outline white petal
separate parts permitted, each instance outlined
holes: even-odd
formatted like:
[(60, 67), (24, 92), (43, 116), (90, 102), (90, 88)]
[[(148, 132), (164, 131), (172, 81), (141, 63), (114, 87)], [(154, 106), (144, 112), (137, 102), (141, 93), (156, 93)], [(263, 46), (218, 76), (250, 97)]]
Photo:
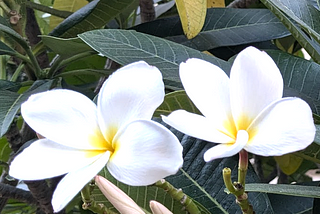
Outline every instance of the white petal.
[(315, 134), (315, 127), (313, 121), (311, 109), (306, 102), (298, 98), (283, 98), (273, 103), (269, 106), (261, 113), (248, 130), (250, 137), (249, 141), (245, 148), (249, 152), (264, 156), (277, 156), (289, 153), (303, 149), (313, 142)]
[(54, 212), (58, 212), (64, 208), (85, 185), (99, 173), (108, 161), (110, 154), (108, 151), (98, 158), (95, 162), (80, 169), (69, 173), (60, 181), (53, 194), (52, 203), (53, 208)]
[(64, 174), (90, 164), (96, 160), (99, 156), (101, 152), (96, 151), (84, 150), (80, 150), (58, 144), (46, 139), (40, 139), (42, 140), (37, 140), (15, 157), (15, 159), (11, 162), (9, 174), (13, 177), (24, 180), (33, 180), (44, 179), (53, 177)]
[(253, 119), (267, 106), (272, 102), (281, 98), (283, 91), (283, 80), (280, 72), (272, 58), (265, 53), (253, 47), (249, 47), (239, 53), (235, 60), (231, 69), (230, 78), (230, 96), (233, 116), (238, 130), (245, 129), (249, 126)]
[(149, 65), (143, 61), (139, 61), (128, 65), (120, 69), (111, 75), (106, 81), (102, 87), (98, 97), (98, 105), (99, 123), (105, 137), (110, 140), (114, 136), (116, 131), (123, 125), (137, 119), (151, 119), (152, 116), (156, 108), (163, 102), (164, 96), (164, 86), (161, 73), (156, 67)]
[(87, 149), (103, 147), (103, 145), (94, 145), (92, 140), (90, 145), (90, 137), (99, 134), (99, 131), (97, 119), (96, 106), (90, 99), (79, 93), (69, 90), (58, 89), (33, 95), (21, 106), (22, 116), (31, 128), (41, 135), (57, 143), (76, 148)]
[(211, 148), (207, 151), (206, 151), (204, 155), (204, 159), (207, 163), (208, 162), (215, 159), (233, 156), (234, 155), (240, 152), (244, 147), (248, 141), (249, 137), (248, 133), (244, 130), (239, 130), (237, 134), (237, 138), (234, 144), (220, 144)]
[(223, 133), (223, 130), (219, 131), (216, 127), (212, 120), (196, 114), (190, 113), (184, 110), (176, 110), (166, 117), (167, 116), (162, 116), (162, 120), (169, 125), (173, 127), (179, 131), (184, 133), (190, 136), (211, 142), (220, 143), (227, 143), (234, 142), (234, 139)]
[(182, 165), (183, 161), (182, 154), (182, 147), (175, 135), (163, 126), (150, 120), (138, 120), (131, 123), (120, 132), (119, 132), (115, 138), (117, 150), (111, 156), (107, 166), (111, 174), (118, 180), (128, 185), (137, 186), (150, 185), (165, 177), (176, 173)]
[(231, 135), (235, 135), (235, 132), (233, 120), (231, 112), (229, 92), (229, 79), (225, 72), (218, 67), (210, 63), (203, 60), (192, 58), (194, 59), (189, 59), (184, 63), (180, 63), (180, 77), (185, 90), (187, 94), (203, 115), (217, 124), (221, 125), (223, 124), (230, 133)]

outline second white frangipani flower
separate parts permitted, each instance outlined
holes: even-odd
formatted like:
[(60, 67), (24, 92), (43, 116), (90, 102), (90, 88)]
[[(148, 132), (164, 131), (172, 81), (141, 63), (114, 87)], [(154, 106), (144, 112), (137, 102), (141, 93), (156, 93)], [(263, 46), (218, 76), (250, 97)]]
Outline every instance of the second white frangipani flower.
[(198, 59), (190, 59), (180, 65), (180, 77), (186, 93), (204, 116), (197, 115), (180, 109), (163, 118), (166, 123), (191, 136), (211, 142), (220, 143), (207, 151), (204, 155), (205, 161), (210, 161), (214, 159), (232, 156), (244, 149), (249, 152), (264, 156), (277, 156), (303, 149), (313, 142), (315, 134), (315, 127), (313, 121), (311, 109), (305, 101), (295, 97), (282, 98), (283, 88), (283, 80), (280, 72), (273, 60), (265, 53), (253, 47), (249, 47), (238, 54), (231, 69), (230, 78), (218, 67), (208, 62)]
[(87, 183), (106, 165), (110, 173), (118, 180), (129, 185), (140, 186), (153, 184), (160, 179), (177, 172), (182, 165), (182, 147), (177, 138), (165, 127), (151, 120), (154, 111), (164, 100), (164, 86), (161, 73), (157, 68), (140, 61), (123, 67), (110, 76), (103, 85), (98, 96), (97, 105), (85, 96), (74, 91), (59, 89), (33, 95), (22, 106), (21, 111), (24, 119), (37, 133), (46, 138), (40, 139), (33, 143), (14, 159), (10, 166), (9, 174), (13, 177), (24, 180), (33, 180), (44, 179), (68, 173), (59, 183), (53, 195), (52, 204), (55, 212), (61, 210), (83, 187)]

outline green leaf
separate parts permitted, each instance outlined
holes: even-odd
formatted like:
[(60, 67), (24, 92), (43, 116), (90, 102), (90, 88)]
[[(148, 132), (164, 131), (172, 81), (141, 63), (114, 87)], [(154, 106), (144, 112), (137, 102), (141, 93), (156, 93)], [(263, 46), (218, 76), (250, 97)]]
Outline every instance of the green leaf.
[(320, 11), (315, 8), (310, 2), (310, 0), (289, 1), (283, 0), (267, 0), (271, 3), (277, 7), (287, 16), (299, 24), (300, 27), (310, 35), (319, 43), (320, 43)]
[(310, 145), (305, 149), (304, 150), (293, 153), (293, 154), (305, 159), (313, 162), (316, 163), (320, 164), (320, 145), (316, 144), (317, 143), (313, 143)]
[(23, 37), (11, 28), (7, 26), (0, 23), (0, 31), (4, 32), (5, 33), (11, 37), (13, 39), (26, 50), (30, 48), (29, 47), (27, 43)]
[[(319, 43), (318, 43), (308, 35), (297, 25), (286, 15), (288, 14), (283, 13), (279, 7), (279, 5), (281, 5), (278, 0), (261, 0), (261, 2), (267, 6), (282, 22), (288, 29), (292, 34), (295, 39), (299, 42), (304, 49), (308, 52), (315, 62), (320, 63), (320, 47)], [(305, 8), (301, 8), (301, 10), (305, 11), (306, 9)]]
[(232, 46), (270, 40), (278, 38), (281, 38), (290, 34), (288, 30), (284, 26), (268, 9), (242, 9), (220, 8), (212, 8), (208, 10), (206, 21), (202, 30), (197, 37), (190, 40), (187, 39), (183, 34), (179, 18), (175, 17), (160, 19), (142, 24), (135, 27), (132, 29), (148, 34), (165, 38), (183, 45), (202, 51), (224, 46)]
[(60, 55), (63, 58), (68, 58), (75, 55), (85, 52), (89, 51), (93, 51), (91, 47), (90, 47), (86, 44), (80, 39), (78, 38), (74, 38), (64, 39), (56, 37), (43, 35), (42, 37), (41, 35), (42, 42), (50, 49), (55, 53)]
[(94, 0), (89, 3), (85, 6), (71, 15), (66, 19), (51, 32), (50, 35), (60, 37), (70, 38), (71, 37), (75, 37), (76, 35), (89, 30), (98, 29), (102, 27), (132, 4), (135, 0), (124, 0), (120, 1), (116, 0)]
[(198, 51), (170, 41), (156, 37), (133, 31), (125, 30), (106, 29), (102, 30), (96, 30), (80, 34), (79, 37), (95, 50), (101, 54), (117, 62), (122, 65), (125, 65), (136, 61), (143, 60), (150, 64), (158, 67), (162, 73), (166, 86), (167, 86), (177, 89), (182, 89), (182, 87), (178, 72), (179, 64), (189, 58), (199, 58), (210, 62), (218, 66), (227, 72), (230, 70), (231, 65), (227, 62), (212, 56), (202, 53)]
[(280, 168), (286, 175), (290, 175), (297, 171), (301, 164), (303, 160), (302, 158), (292, 154), (285, 154), (281, 156), (276, 156), (274, 157)]
[(20, 83), (8, 81), (6, 80), (0, 80), (0, 90), (8, 90), (14, 92), (16, 92), (20, 89), (21, 85)]
[(299, 97), (306, 101), (310, 106), (314, 114), (320, 114), (320, 98), (318, 95), (320, 91), (320, 65), (316, 63), (279, 51), (272, 50), (267, 52), (273, 59), (279, 68), (284, 80), (284, 97)]
[(0, 137), (1, 137), (6, 133), (16, 114), (20, 108), (20, 105), (25, 101), (26, 101), (31, 94), (38, 93), (47, 90), (52, 86), (53, 80), (46, 81), (42, 80), (43, 81), (37, 81), (31, 86), (29, 90), (22, 94), (20, 94), (6, 90), (0, 90), (0, 99), (2, 103), (1, 102), (0, 109)]
[(165, 95), (164, 101), (156, 110), (154, 114), (154, 117), (160, 117), (160, 115), (167, 115), (171, 113), (172, 111), (180, 109), (183, 109), (189, 112), (200, 114), (201, 114), (199, 110), (197, 108), (192, 102), (187, 95), (186, 92), (181, 90), (182, 91), (176, 91)]
[(320, 187), (316, 186), (295, 185), (285, 184), (276, 184), (278, 185), (270, 184), (256, 183), (252, 183), (250, 184), (246, 184), (246, 191), (251, 192), (255, 192), (272, 193), (277, 194), (288, 195), (304, 197), (320, 198)]
[(4, 43), (0, 41), (0, 55), (15, 55), (16, 53), (16, 51), (15, 51)]
[[(3, 162), (7, 162), (9, 160), (10, 154), (12, 151), (7, 141), (6, 137), (2, 137), (1, 139), (0, 137), (0, 160)], [(4, 167), (1, 163), (0, 168), (0, 174), (2, 174), (2, 171)]]

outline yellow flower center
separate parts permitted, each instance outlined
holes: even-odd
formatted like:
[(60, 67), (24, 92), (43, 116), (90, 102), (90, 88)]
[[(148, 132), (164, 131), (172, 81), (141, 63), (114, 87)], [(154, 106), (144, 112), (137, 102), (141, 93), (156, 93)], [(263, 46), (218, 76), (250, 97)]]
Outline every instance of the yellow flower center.
[(111, 153), (110, 156), (110, 158), (114, 155), (119, 148), (118, 149), (119, 145), (114, 140), (114, 138), (118, 130), (117, 127), (113, 126), (111, 128), (110, 126), (106, 133), (107, 139), (104, 137), (99, 128), (97, 128), (95, 132), (90, 137), (89, 141), (92, 146), (97, 149), (90, 151), (90, 156), (94, 156), (105, 152), (108, 151)]

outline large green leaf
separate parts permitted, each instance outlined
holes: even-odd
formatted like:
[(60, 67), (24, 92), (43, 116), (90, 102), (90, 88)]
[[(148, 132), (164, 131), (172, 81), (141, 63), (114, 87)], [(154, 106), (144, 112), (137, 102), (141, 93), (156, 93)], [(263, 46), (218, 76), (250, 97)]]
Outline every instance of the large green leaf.
[(246, 184), (246, 191), (251, 192), (261, 192), (278, 194), (287, 195), (298, 196), (303, 197), (320, 198), (320, 187), (316, 186), (295, 185), (285, 184), (276, 184), (278, 185), (271, 184), (254, 183), (250, 184)]
[(172, 17), (163, 19), (159, 19), (152, 22), (148, 22), (132, 28), (138, 31), (152, 35), (165, 38), (201, 51), (223, 46), (233, 46), (237, 45), (270, 40), (283, 37), (291, 34), (284, 26), (268, 9), (242, 9), (220, 8), (210, 8), (207, 13), (206, 21), (202, 30), (197, 37), (189, 40), (183, 35), (180, 21), (178, 17)]
[[(306, 31), (300, 28), (300, 27), (291, 19), (295, 17), (291, 17), (280, 9), (282, 8), (283, 10), (283, 5), (278, 1), (280, 0), (261, 0), (261, 2), (267, 6), (282, 22), (289, 30), (292, 34), (295, 39), (299, 42), (302, 47), (306, 49), (306, 50), (310, 55), (313, 59), (315, 61), (320, 64), (320, 47), (319, 43), (309, 36), (306, 32), (311, 32), (310, 29)], [(303, 8), (296, 8), (298, 14), (302, 11), (305, 11), (309, 15), (308, 9), (304, 7), (307, 7), (304, 4)], [(302, 13), (303, 17), (306, 14)], [(297, 2), (295, 1), (290, 1), (293, 2)], [(287, 9), (286, 10), (288, 13)], [(318, 22), (317, 25), (319, 24)]]
[(224, 61), (179, 44), (163, 39), (134, 31), (124, 30), (105, 29), (103, 30), (96, 30), (80, 34), (79, 37), (95, 50), (120, 64), (125, 65), (136, 61), (143, 60), (152, 65), (156, 66), (161, 70), (166, 86), (177, 88), (182, 88), (178, 72), (178, 68), (180, 63), (192, 57), (206, 60), (220, 67), (227, 72), (230, 70), (230, 63)]
[(305, 100), (310, 106), (312, 110), (315, 114), (320, 114), (320, 99), (318, 95), (320, 91), (320, 65), (316, 63), (297, 57), (285, 53), (280, 51), (274, 51), (272, 50), (267, 52), (273, 59), (278, 66), (282, 74), (284, 82), (284, 96), (294, 96), (299, 97)]
[[(219, 214), (220, 213), (240, 213), (240, 207), (236, 204), (235, 197), (231, 194), (224, 193), (225, 188), (222, 176), (222, 170), (224, 167), (228, 167), (232, 169), (232, 179), (236, 180), (237, 174), (238, 156), (216, 160), (206, 163), (203, 159), (203, 153), (216, 144), (214, 144), (190, 137), (172, 128), (170, 129), (178, 138), (183, 146), (184, 165), (182, 169), (175, 175), (165, 178), (177, 188), (181, 188), (183, 192), (199, 203), (211, 213)], [(168, 207), (173, 209), (175, 214), (180, 213), (185, 213), (179, 209), (181, 209), (181, 205), (175, 201), (172, 200), (170, 195), (163, 192), (163, 190), (153, 186), (143, 187), (133, 187), (122, 184), (118, 182), (105, 171), (101, 173), (117, 185), (143, 208), (150, 212), (150, 209), (148, 208), (149, 200), (156, 200)], [(249, 193), (249, 200), (252, 204), (256, 213), (264, 213), (272, 214), (273, 212), (268, 198), (265, 193), (253, 193)], [(247, 179), (248, 183), (258, 182), (258, 179), (251, 165), (248, 170)], [(95, 195), (99, 202), (105, 203), (110, 206), (98, 190), (95, 190)], [(204, 209), (201, 213), (207, 213)]]
[(310, 0), (289, 1), (285, 0), (267, 0), (271, 3), (277, 7), (286, 15), (299, 24), (302, 29), (303, 29), (310, 35), (319, 43), (320, 43), (320, 11), (318, 10), (312, 5)]
[(42, 80), (44, 81), (37, 81), (31, 86), (29, 90), (22, 94), (20, 94), (7, 90), (0, 90), (0, 98), (1, 102), (0, 109), (0, 137), (1, 137), (6, 133), (16, 114), (20, 108), (20, 105), (25, 101), (26, 101), (31, 94), (38, 93), (47, 90), (52, 86), (53, 80), (47, 81)]
[(71, 15), (66, 19), (51, 32), (50, 35), (55, 36), (63, 37), (67, 38), (74, 37), (78, 34), (89, 30), (98, 29), (102, 27), (112, 19), (123, 11), (137, 0), (124, 0), (120, 1), (116, 0), (94, 0), (82, 8)]

